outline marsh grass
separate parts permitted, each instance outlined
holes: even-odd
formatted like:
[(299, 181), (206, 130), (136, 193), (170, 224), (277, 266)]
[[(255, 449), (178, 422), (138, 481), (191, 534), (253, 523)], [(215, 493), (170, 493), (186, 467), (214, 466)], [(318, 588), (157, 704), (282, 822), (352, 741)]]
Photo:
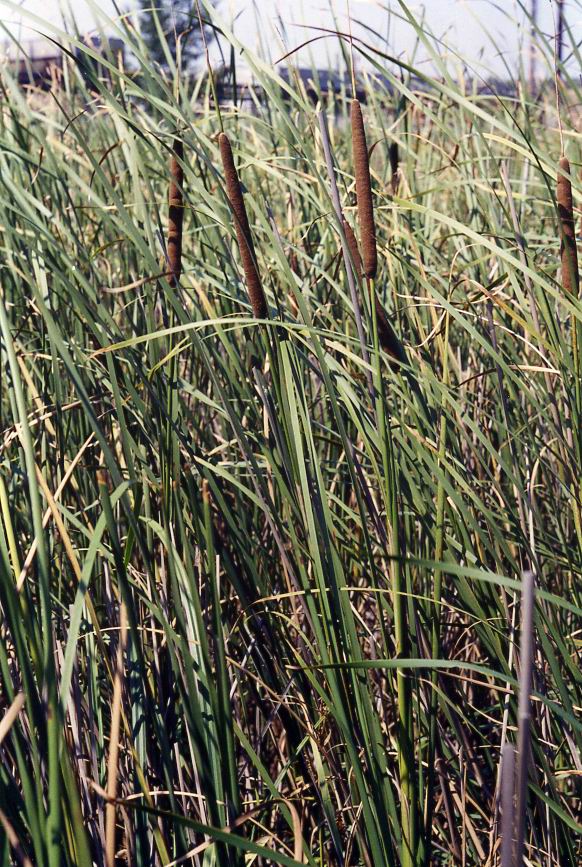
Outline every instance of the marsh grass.
[[(513, 865), (518, 854), (499, 825), (514, 816), (527, 864), (573, 866), (580, 862), (582, 741), (580, 443), (578, 330), (582, 308), (561, 256), (565, 200), (557, 185), (570, 178), (573, 220), (580, 201), (579, 137), (566, 106), (580, 101), (579, 81), (563, 68), (563, 127), (571, 168), (556, 170), (560, 147), (552, 85), (553, 47), (539, 32), (538, 53), (550, 83), (533, 101), (524, 85), (514, 99), (476, 94), (445, 68), (439, 46), (401, 3), (401, 13), (433, 59), (434, 78), (407, 65), (353, 40), (368, 66), (362, 124), (351, 142), (351, 94), (321, 94), (315, 107), (300, 84), (287, 84), (216, 19), (235, 55), (242, 51), (266, 94), (252, 106), (215, 109), (214, 79), (155, 69), (136, 30), (121, 19), (112, 25), (131, 46), (138, 68), (128, 72), (106, 58), (107, 80), (68, 59), (62, 87), (44, 106), (22, 94), (3, 69), (0, 115), (0, 348), (2, 364), (0, 466), (0, 669), (1, 673), (0, 842), (3, 862), (48, 865), (363, 865)], [(521, 609), (522, 574), (535, 572), (536, 603)], [(517, 800), (510, 758), (498, 784), (499, 760), (517, 745)], [(351, 225), (376, 246), (362, 261)], [(529, 645), (513, 646), (520, 622)], [(387, 324), (398, 351), (382, 337)]]

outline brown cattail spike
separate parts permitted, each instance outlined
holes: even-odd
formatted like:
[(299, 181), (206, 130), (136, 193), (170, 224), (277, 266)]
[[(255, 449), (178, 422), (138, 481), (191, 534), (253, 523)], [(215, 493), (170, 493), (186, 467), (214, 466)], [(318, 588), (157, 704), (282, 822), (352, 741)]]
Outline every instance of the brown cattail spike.
[(403, 347), (385, 312), (383, 307), (376, 294), (374, 298), (376, 314), (376, 321), (379, 345), (383, 350), (387, 354), (393, 358), (402, 362), (406, 362), (406, 355)]
[(230, 142), (226, 134), (221, 133), (219, 137), (219, 147), (225, 176), (227, 195), (235, 220), (235, 225), (239, 248), (249, 296), (255, 317), (262, 319), (267, 317), (268, 311), (264, 292), (258, 271), (254, 247), (251, 234), (241, 186), (234, 162)]
[(181, 163), (183, 159), (183, 142), (175, 138), (173, 145), (170, 163), (169, 208), (168, 237), (167, 249), (170, 286), (174, 287), (178, 284), (181, 274), (182, 240), (184, 209), (182, 189), (183, 189), (183, 171)]
[(364, 273), (366, 277), (371, 278), (375, 277), (377, 270), (377, 251), (368, 152), (361, 108), (359, 101), (354, 99), (351, 104), (351, 122), (353, 155), (355, 170), (356, 188), (360, 236), (363, 253)]
[(399, 150), (397, 142), (393, 141), (389, 147), (389, 159), (391, 170), (391, 186), (392, 194), (395, 195), (398, 189), (400, 179), (399, 164)]
[(570, 179), (570, 163), (566, 156), (562, 156), (559, 161), (559, 171), (557, 183), (557, 203), (561, 234), (561, 251), (562, 281), (564, 289), (572, 293), (577, 297), (579, 292), (579, 280), (578, 261), (571, 180)]

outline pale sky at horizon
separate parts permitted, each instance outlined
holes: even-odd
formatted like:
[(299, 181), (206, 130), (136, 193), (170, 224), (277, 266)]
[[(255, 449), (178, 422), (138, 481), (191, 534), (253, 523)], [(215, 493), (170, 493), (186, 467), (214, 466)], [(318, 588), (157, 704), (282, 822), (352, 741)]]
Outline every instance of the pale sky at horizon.
[[(388, 40), (390, 52), (407, 58), (414, 47), (414, 31), (395, 14), (399, 7), (398, 0), (368, 0), (364, 2), (336, 0), (331, 4), (325, 0), (286, 2), (279, 0), (221, 0), (216, 4), (221, 18), (230, 24), (234, 21), (234, 32), (241, 41), (254, 51), (261, 45), (261, 53), (274, 60), (320, 33), (317, 28), (334, 28), (334, 16), (329, 10), (333, 6), (340, 29), (348, 29), (348, 7), (351, 14), (353, 33), (369, 41)], [(504, 74), (503, 57), (515, 71), (522, 46), (527, 43), (527, 33), (515, 23), (524, 19), (519, 0), (407, 0), (408, 7), (418, 16), (424, 8), (428, 28), (472, 63), (478, 64), (481, 56), (480, 72), (486, 69), (496, 74)], [(35, 23), (25, 24), (26, 18), (18, 13), (18, 5), (57, 27), (62, 23), (59, 0), (23, 0), (19, 3), (0, 0), (0, 21), (13, 32), (18, 31), (20, 22), (23, 41), (34, 36)], [(331, 64), (337, 66), (338, 42), (332, 37), (317, 41), (294, 59), (324, 68)], [(116, 14), (112, 0), (73, 0), (75, 16), (82, 30), (90, 30), (94, 26), (96, 11), (114, 18)], [(553, 12), (555, 5), (550, 0), (538, 0), (540, 26), (548, 33), (554, 33)], [(582, 38), (582, 0), (570, 0), (568, 7), (568, 22), (571, 28), (579, 28)], [(121, 0), (118, 5), (123, 9), (131, 8), (134, 0)]]

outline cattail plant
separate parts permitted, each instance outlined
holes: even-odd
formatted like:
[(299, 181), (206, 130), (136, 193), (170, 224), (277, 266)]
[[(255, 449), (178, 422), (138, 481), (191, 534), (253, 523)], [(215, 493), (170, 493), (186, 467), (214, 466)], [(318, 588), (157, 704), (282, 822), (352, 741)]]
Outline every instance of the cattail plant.
[(178, 285), (181, 273), (183, 221), (184, 213), (183, 192), (183, 169), (181, 163), (183, 159), (183, 142), (177, 138), (174, 140), (170, 162), (169, 210), (167, 250), (170, 286), (174, 287)]
[(523, 864), (529, 765), (531, 749), (530, 737), (531, 715), (531, 701), (530, 696), (533, 671), (534, 638), (535, 584), (534, 574), (530, 571), (523, 573), (522, 586), (520, 644), (520, 663), (516, 779), (516, 798), (517, 810), (515, 826), (515, 839), (514, 862), (515, 866)]
[(351, 122), (353, 157), (354, 161), (359, 225), (363, 256), (364, 273), (367, 278), (372, 279), (376, 276), (377, 268), (377, 250), (368, 152), (365, 132), (360, 102), (355, 98), (351, 104)]
[[(562, 284), (565, 291), (578, 298), (580, 285), (578, 263), (578, 259), (570, 168), (569, 159), (563, 154), (559, 161), (556, 195), (560, 227), (561, 245), (560, 253), (561, 261)], [(580, 350), (582, 341), (580, 324), (574, 315), (572, 319), (571, 338), (575, 378), (575, 398), (578, 414), (582, 406), (582, 395), (580, 377)]]
[(565, 0), (557, 0), (557, 12), (558, 16), (557, 33), (557, 56), (558, 66), (557, 73), (558, 77), (562, 78), (562, 66), (564, 58), (564, 42), (565, 20)]
[(351, 226), (347, 220), (343, 219), (342, 224), (346, 239), (353, 267), (359, 280), (363, 279), (363, 264), (357, 240), (354, 232)]
[[(353, 154), (355, 171), (358, 212), (362, 250), (361, 257), (354, 233), (348, 223), (344, 220), (344, 230), (354, 265), (359, 276), (363, 275), (372, 282), (377, 272), (377, 248), (368, 153), (361, 107), (358, 99), (353, 99), (351, 106), (351, 119)], [(405, 358), (402, 346), (389, 322), (382, 306), (372, 285), (370, 291), (372, 295), (375, 309), (379, 344), (383, 350), (394, 358), (404, 362)]]
[(561, 251), (562, 281), (564, 289), (578, 297), (579, 281), (578, 260), (574, 217), (572, 189), (570, 174), (570, 164), (568, 159), (564, 154), (559, 161), (559, 170), (557, 182), (557, 202), (561, 236)]
[(397, 142), (393, 141), (389, 147), (389, 159), (391, 171), (391, 190), (393, 195), (395, 195), (398, 189), (400, 179), (399, 164), (399, 151)]
[[(375, 314), (377, 339), (379, 344), (388, 343), (389, 353), (395, 357), (395, 345), (391, 338), (395, 337), (386, 317), (378, 302), (374, 284), (377, 271), (377, 248), (368, 153), (364, 126), (360, 103), (355, 98), (351, 104), (352, 146), (355, 172), (358, 216), (362, 249), (363, 274), (367, 279), (370, 298)], [(398, 711), (398, 758), (401, 792), (401, 820), (402, 826), (401, 859), (402, 867), (412, 867), (416, 862), (418, 846), (418, 816), (415, 787), (415, 772), (413, 754), (414, 738), (410, 681), (406, 677), (401, 669), (396, 674)], [(405, 656), (408, 644), (406, 606), (404, 600), (402, 574), (398, 558), (400, 549), (397, 500), (393, 488), (388, 495), (388, 508), (390, 512), (391, 551), (395, 560), (391, 578), (393, 597), (394, 625), (396, 652), (398, 656)], [(376, 397), (379, 428), (385, 427), (385, 407), (381, 397), (382, 389), (382, 378), (379, 355), (377, 353), (374, 390)], [(390, 459), (386, 452), (386, 467), (387, 475), (391, 472)], [(350, 253), (357, 267), (358, 257)], [(350, 250), (354, 244), (346, 238)]]
[(267, 317), (268, 311), (266, 300), (258, 270), (255, 252), (243, 196), (242, 188), (234, 162), (231, 145), (228, 136), (222, 132), (219, 137), (219, 147), (225, 176), (227, 196), (235, 219), (235, 226), (241, 258), (249, 296), (255, 318), (263, 319)]

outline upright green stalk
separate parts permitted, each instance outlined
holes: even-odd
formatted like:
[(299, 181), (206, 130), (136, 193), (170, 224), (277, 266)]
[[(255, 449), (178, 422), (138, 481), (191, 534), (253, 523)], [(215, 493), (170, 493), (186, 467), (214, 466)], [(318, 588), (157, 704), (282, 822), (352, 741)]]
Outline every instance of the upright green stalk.
[[(445, 322), (445, 331), (442, 346), (442, 382), (443, 386), (438, 449), (438, 465), (440, 472), (437, 486), (436, 503), (435, 538), (434, 560), (438, 565), (442, 562), (444, 551), (445, 479), (444, 463), (446, 451), (447, 431), (446, 396), (449, 380), (448, 352), (450, 316), (447, 311)], [(432, 827), (434, 804), (434, 788), (437, 730), (438, 689), (438, 670), (434, 667), (431, 674), (431, 686), (429, 720), (429, 735), (427, 768), (428, 774), (425, 807), (425, 823), (424, 827), (425, 845), (425, 866), (429, 867), (432, 850)], [(442, 569), (437, 565), (434, 573), (431, 624), (431, 657), (433, 661), (439, 659), (441, 654), (441, 639)]]
[[(389, 541), (389, 549), (392, 602), (393, 606), (396, 656), (399, 660), (408, 656), (407, 608), (402, 569), (402, 559), (404, 555), (402, 548), (398, 474), (394, 457), (389, 415), (382, 375), (382, 359), (379, 343), (375, 280), (370, 277), (367, 281), (372, 322), (374, 350), (374, 386), (377, 426), (382, 452), (387, 537)], [(401, 795), (401, 867), (414, 867), (419, 844), (414, 757), (414, 730), (412, 708), (412, 697), (410, 679), (404, 669), (398, 667), (396, 675), (398, 718), (396, 738)]]

